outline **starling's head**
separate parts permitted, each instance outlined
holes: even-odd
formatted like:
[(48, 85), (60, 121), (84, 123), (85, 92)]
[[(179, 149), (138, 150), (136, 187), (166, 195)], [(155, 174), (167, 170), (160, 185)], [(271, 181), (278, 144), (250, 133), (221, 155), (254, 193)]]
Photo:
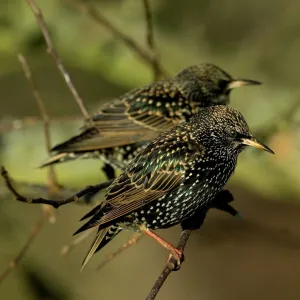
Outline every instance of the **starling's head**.
[(195, 131), (199, 138), (199, 142), (207, 144), (213, 151), (230, 152), (239, 153), (247, 146), (251, 146), (274, 154), (274, 152), (268, 147), (253, 137), (245, 120), (241, 113), (231, 107), (223, 105), (217, 105), (201, 109), (199, 114), (192, 117), (191, 122), (197, 128)]
[(223, 70), (215, 65), (211, 64), (201, 64), (197, 65), (191, 66), (183, 70), (174, 77), (182, 94), (188, 99), (199, 104), (201, 106), (206, 106), (222, 104), (223, 105), (228, 104), (230, 91), (235, 88), (240, 86), (260, 84), (260, 82), (246, 79), (235, 79)]

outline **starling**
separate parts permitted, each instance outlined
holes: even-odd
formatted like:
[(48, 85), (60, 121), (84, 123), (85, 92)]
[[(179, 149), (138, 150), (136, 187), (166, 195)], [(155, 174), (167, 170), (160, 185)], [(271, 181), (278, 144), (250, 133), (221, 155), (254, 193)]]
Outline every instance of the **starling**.
[(148, 144), (128, 165), (121, 175), (115, 179), (109, 187), (103, 202), (81, 219), (91, 218), (75, 234), (98, 225), (98, 233), (83, 263), (83, 268), (93, 254), (98, 251), (116, 236), (121, 230), (140, 231), (152, 237), (170, 251), (179, 261), (182, 257), (182, 251), (176, 248), (151, 231), (153, 230), (167, 228), (183, 222), (191, 217), (200, 210), (204, 212), (211, 207), (216, 196), (222, 189), (234, 171), (239, 153), (248, 145), (273, 153), (272, 150), (257, 140), (251, 135), (246, 121), (239, 112), (225, 105), (219, 105), (204, 108), (187, 122), (182, 123), (162, 133)]
[[(137, 155), (140, 149), (161, 132), (189, 119), (193, 114), (197, 113), (204, 107), (221, 104), (228, 104), (230, 91), (238, 86), (260, 84), (256, 81), (244, 79), (235, 79), (220, 68), (212, 64), (199, 64), (184, 69), (174, 77), (167, 80), (155, 82), (151, 84), (129, 92), (112, 102), (103, 105), (98, 113), (92, 117), (93, 125), (84, 127), (82, 133), (52, 148), (53, 155), (43, 166), (79, 158), (99, 158), (114, 168), (124, 169), (130, 160)], [(114, 178), (114, 172), (110, 167), (105, 168), (109, 178)]]

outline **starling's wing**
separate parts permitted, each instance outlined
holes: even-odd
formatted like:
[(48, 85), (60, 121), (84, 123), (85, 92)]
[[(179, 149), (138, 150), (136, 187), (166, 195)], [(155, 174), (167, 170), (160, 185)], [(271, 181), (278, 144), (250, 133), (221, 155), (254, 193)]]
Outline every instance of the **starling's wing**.
[(93, 118), (94, 126), (84, 128), (83, 132), (65, 142), (54, 147), (52, 150), (60, 153), (65, 152), (71, 152), (90, 151), (126, 145), (141, 141), (147, 141), (154, 138), (161, 132), (172, 127), (180, 122), (185, 111), (182, 107), (185, 107), (184, 99), (175, 84), (171, 81), (160, 81), (148, 86), (134, 90), (126, 94), (122, 97), (110, 103), (103, 105), (101, 109)]
[(101, 205), (98, 210), (94, 210), (95, 215), (75, 233), (78, 233), (94, 226), (100, 225), (101, 229), (113, 223), (121, 217), (127, 215), (149, 203), (162, 197), (172, 190), (176, 190), (185, 179), (185, 172), (189, 167), (188, 165), (190, 161), (196, 159), (197, 155), (199, 160), (203, 154), (199, 146), (195, 144), (188, 134), (189, 128), (178, 126), (172, 130), (161, 135), (151, 143), (135, 158), (122, 175), (115, 180), (107, 192), (106, 199)]
[(128, 131), (132, 132), (139, 131), (143, 128), (146, 128), (152, 131), (156, 131), (161, 132), (171, 127), (180, 122), (181, 111), (185, 101), (176, 84), (171, 80), (166, 81), (159, 81), (147, 86), (131, 91), (112, 103), (103, 105), (99, 113), (92, 118), (98, 128), (104, 133), (117, 130), (124, 132)]
[(159, 134), (149, 130), (144, 130), (142, 127), (139, 132), (123, 132), (116, 128), (113, 134), (113, 129), (109, 134), (106, 132), (102, 132), (99, 128), (95, 127), (91, 127), (86, 129), (80, 134), (75, 136), (64, 142), (53, 147), (51, 150), (59, 153), (60, 154), (66, 152), (79, 152), (92, 151), (132, 144), (138, 141), (143, 140), (151, 140)]

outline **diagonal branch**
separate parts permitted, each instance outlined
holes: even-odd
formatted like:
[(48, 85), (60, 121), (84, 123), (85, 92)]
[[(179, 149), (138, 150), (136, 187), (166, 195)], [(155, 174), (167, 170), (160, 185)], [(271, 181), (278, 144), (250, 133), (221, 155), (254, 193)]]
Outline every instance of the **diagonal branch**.
[[(86, 1), (78, 0), (65, 0), (75, 6), (84, 13), (85, 13), (97, 24), (111, 32), (115, 36), (124, 42), (125, 45), (131, 50), (137, 54), (140, 58), (142, 60), (146, 63), (151, 66), (153, 65), (153, 58), (152, 54), (147, 51), (140, 45), (128, 35), (122, 31), (113, 24), (105, 17), (94, 7)], [(159, 75), (163, 77), (167, 77), (167, 73), (161, 63), (157, 62), (157, 68)]]
[(73, 84), (70, 77), (63, 64), (54, 46), (52, 41), (45, 21), (42, 13), (40, 9), (37, 5), (35, 1), (36, 0), (24, 0), (27, 2), (31, 9), (40, 27), (44, 37), (46, 43), (48, 48), (47, 50), (48, 52), (53, 58), (57, 67), (61, 73), (67, 85), (79, 107), (84, 117), (87, 121), (90, 120), (90, 116), (83, 102), (83, 101), (74, 85)]
[[(41, 96), (37, 85), (35, 80), (32, 75), (32, 73), (29, 66), (27, 61), (23, 55), (19, 53), (18, 58), (22, 66), (22, 67), (31, 89), (34, 97), (37, 103), (44, 125), (44, 134), (45, 138), (46, 150), (50, 156), (51, 150), (51, 141), (49, 125), (50, 125), (50, 120), (44, 103)], [(54, 168), (55, 167), (51, 166), (49, 167), (48, 180), (49, 188), (52, 190), (56, 190), (58, 187), (58, 183)]]
[(146, 30), (146, 38), (147, 44), (152, 53), (152, 65), (154, 77), (154, 80), (158, 80), (162, 74), (160, 72), (160, 67), (159, 69), (160, 64), (158, 60), (158, 57), (154, 40), (153, 19), (152, 13), (150, 5), (149, 0), (143, 0), (144, 8), (145, 12)]
[[(173, 256), (166, 265), (165, 267), (157, 279), (155, 283), (150, 292), (146, 298), (146, 300), (151, 300), (155, 299), (158, 293), (165, 281), (167, 279), (171, 272), (176, 270), (176, 260)], [(179, 243), (177, 244), (177, 248), (180, 249), (184, 250), (185, 247), (192, 231), (193, 230), (183, 230), (181, 233)]]
[[(49, 193), (49, 187), (45, 184), (35, 183), (31, 183), (22, 181), (18, 181), (17, 184), (18, 187), (27, 192), (25, 193), (35, 194), (38, 192), (45, 194)], [(71, 193), (74, 193), (75, 189), (73, 188), (60, 187), (59, 192), (58, 190), (56, 194), (60, 196), (61, 197), (65, 197)], [(3, 186), (1, 183), (0, 188), (0, 197), (6, 196), (12, 192), (8, 189), (7, 191), (7, 186)]]
[(8, 173), (4, 167), (2, 165), (1, 170), (1, 174), (4, 180), (7, 187), (15, 197), (17, 201), (28, 203), (37, 204), (45, 204), (53, 206), (55, 208), (57, 208), (63, 205), (76, 201), (80, 198), (89, 193), (94, 193), (106, 188), (111, 184), (113, 180), (108, 181), (97, 185), (92, 186), (88, 186), (82, 190), (75, 194), (67, 198), (60, 200), (54, 200), (42, 198), (27, 198), (19, 194), (13, 186), (9, 177)]
[[(18, 119), (0, 121), (0, 133), (4, 133), (13, 130), (19, 130), (24, 128), (24, 127), (37, 125), (40, 122), (44, 119), (40, 116), (26, 116), (26, 117)], [(69, 122), (73, 122), (81, 120), (79, 116), (65, 116), (61, 117), (53, 117), (48, 121), (51, 122), (61, 122), (65, 123)]]

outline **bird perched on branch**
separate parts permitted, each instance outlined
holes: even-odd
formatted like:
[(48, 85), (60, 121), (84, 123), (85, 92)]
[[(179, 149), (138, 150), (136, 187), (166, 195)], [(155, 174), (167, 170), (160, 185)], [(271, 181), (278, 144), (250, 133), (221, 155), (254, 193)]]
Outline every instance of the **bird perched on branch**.
[[(220, 68), (212, 64), (199, 64), (184, 69), (174, 77), (167, 80), (155, 82), (149, 85), (131, 91), (112, 102), (103, 105), (101, 109), (92, 119), (93, 125), (87, 127), (79, 134), (52, 148), (53, 156), (41, 166), (45, 166), (78, 158), (99, 158), (114, 168), (124, 169), (128, 163), (148, 141), (154, 138), (161, 132), (189, 119), (193, 114), (197, 113), (204, 107), (221, 104), (228, 104), (231, 90), (240, 86), (260, 84), (258, 81), (234, 78)], [(105, 170), (109, 178), (114, 178), (114, 171), (107, 166)]]
[(115, 179), (109, 187), (103, 202), (81, 219), (90, 218), (75, 234), (96, 226), (98, 227), (98, 233), (83, 263), (83, 268), (93, 254), (98, 251), (110, 241), (122, 230), (141, 231), (155, 239), (172, 253), (180, 263), (182, 256), (182, 251), (176, 248), (150, 230), (167, 228), (187, 220), (199, 212), (204, 212), (209, 208), (232, 174), (236, 165), (238, 156), (247, 145), (274, 153), (271, 149), (254, 138), (251, 134), (244, 118), (239, 112), (225, 105), (218, 105), (201, 109), (199, 113), (192, 117), (189, 122), (184, 122), (162, 133), (148, 144), (129, 164), (121, 175)]

